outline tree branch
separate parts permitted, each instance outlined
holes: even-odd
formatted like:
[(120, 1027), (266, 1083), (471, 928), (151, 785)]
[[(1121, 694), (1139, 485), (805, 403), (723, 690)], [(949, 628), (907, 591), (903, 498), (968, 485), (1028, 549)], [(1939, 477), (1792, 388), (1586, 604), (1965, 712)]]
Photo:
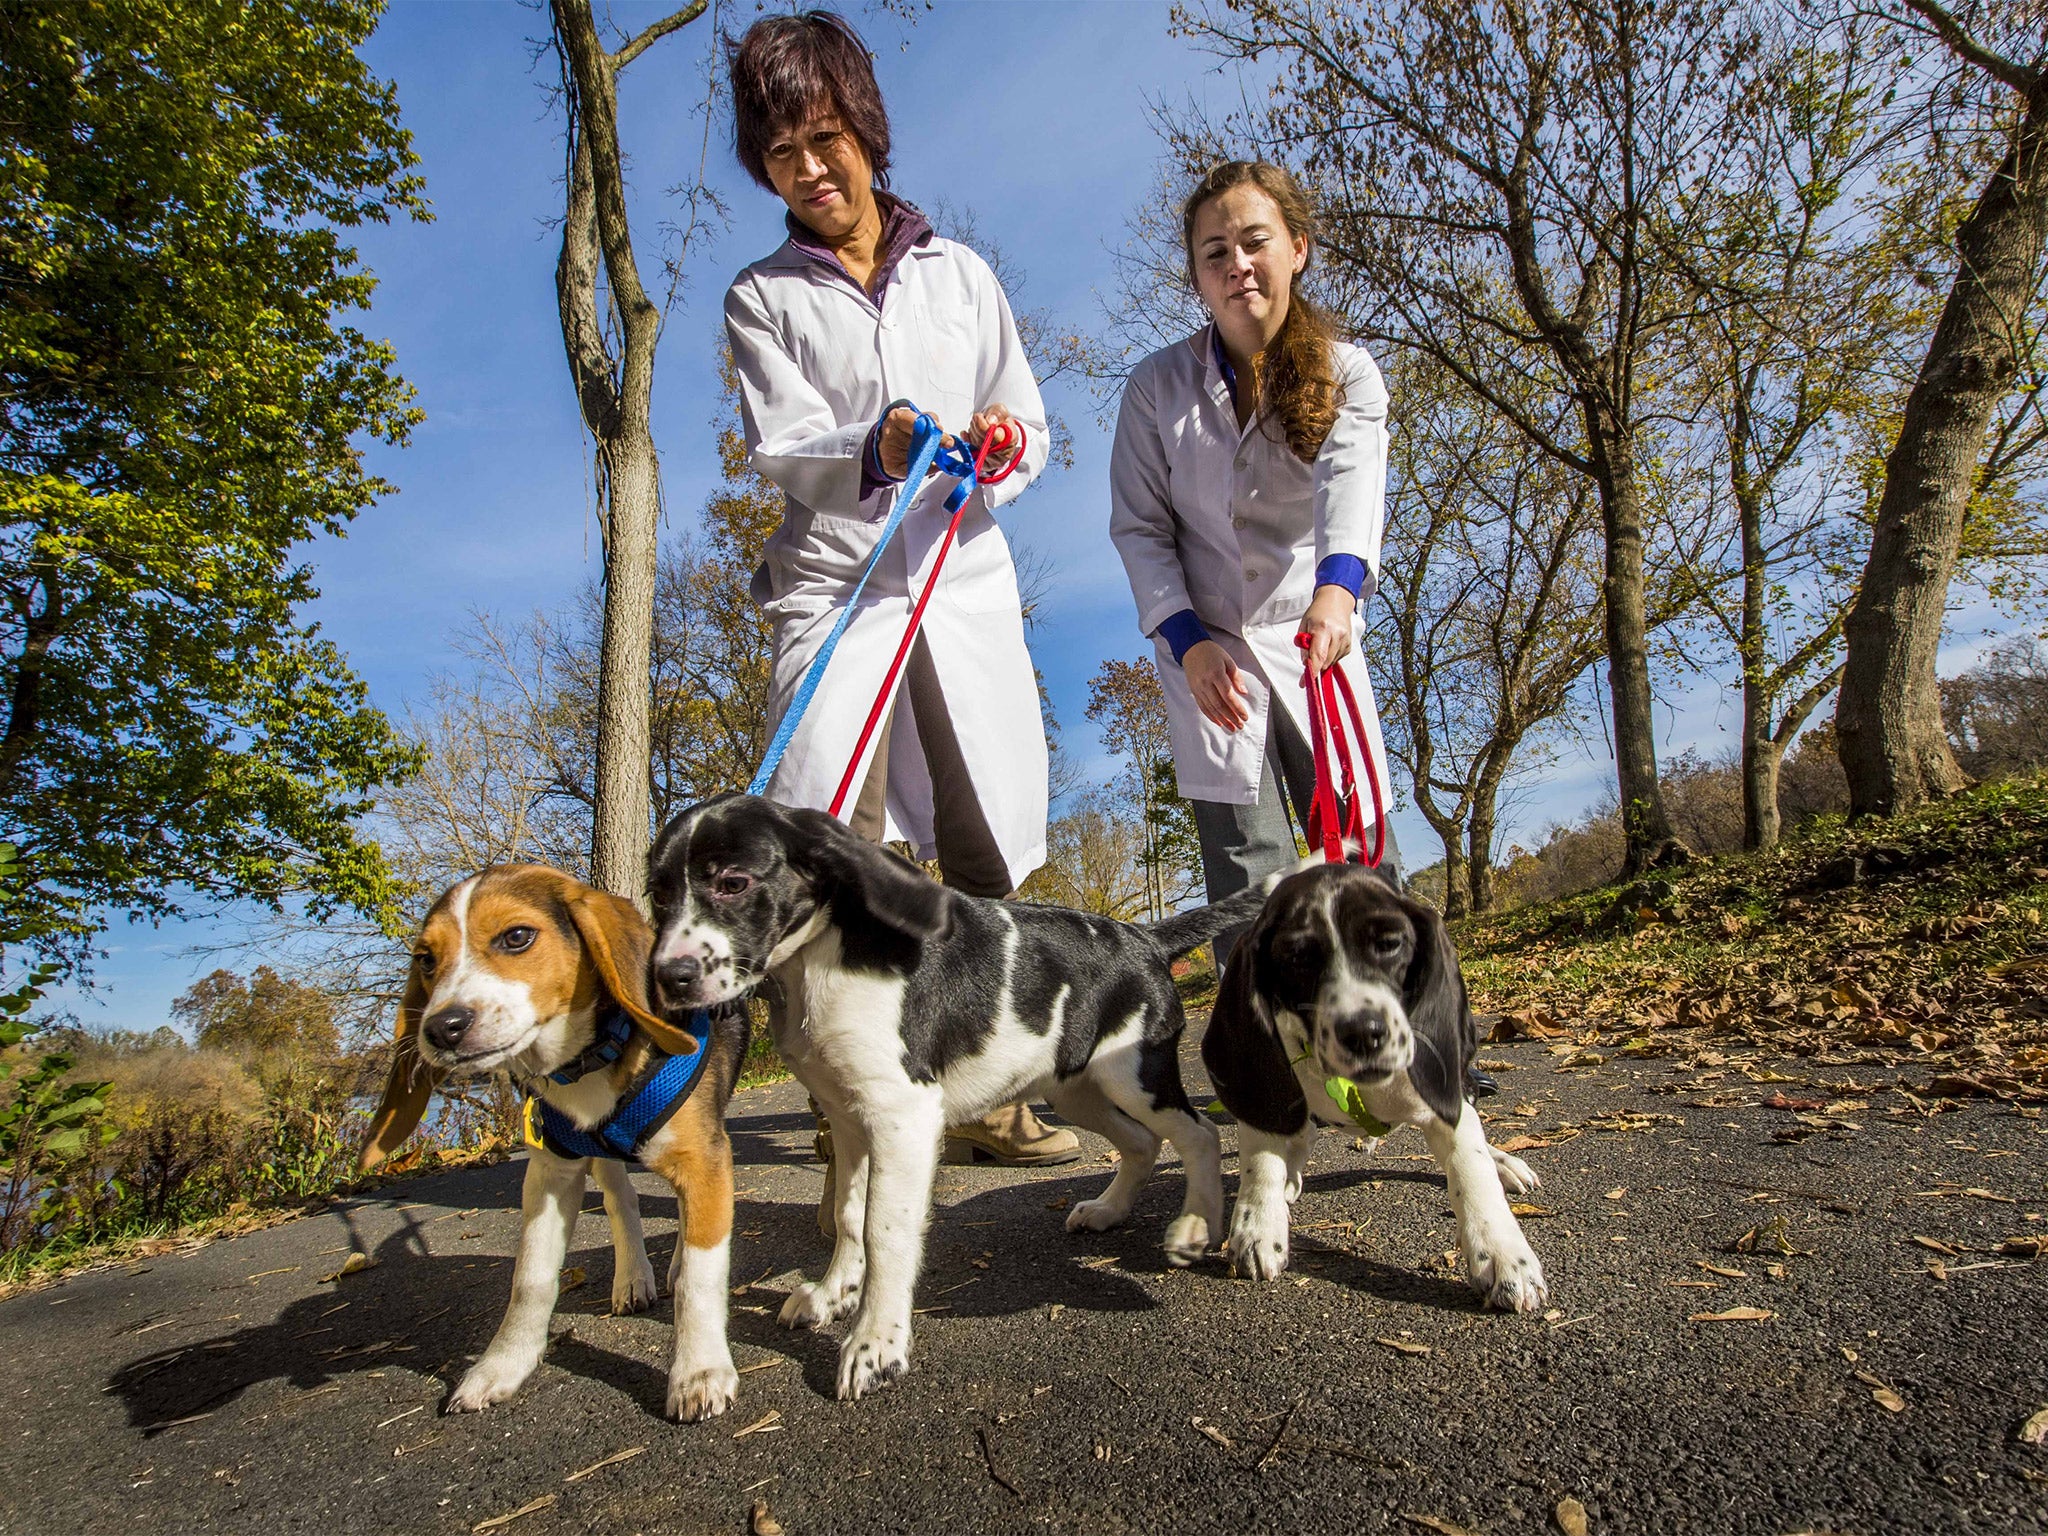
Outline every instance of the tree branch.
[(690, 24), (702, 16), (707, 8), (708, 0), (690, 0), (689, 4), (665, 18), (652, 24), (610, 56), (610, 62), (614, 71), (623, 70), (651, 45), (665, 36)]

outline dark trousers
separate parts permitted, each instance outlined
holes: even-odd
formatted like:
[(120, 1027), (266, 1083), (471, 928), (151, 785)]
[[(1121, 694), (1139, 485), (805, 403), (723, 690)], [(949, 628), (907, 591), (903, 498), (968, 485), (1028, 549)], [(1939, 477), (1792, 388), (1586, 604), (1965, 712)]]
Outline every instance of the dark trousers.
[[(913, 708), (916, 728), (934, 790), (934, 837), (943, 884), (972, 896), (1000, 898), (1011, 894), (1007, 865), (975, 794), (924, 636), (920, 632), (907, 659), (898, 699), (907, 691)], [(895, 720), (893, 699), (869, 770), (849, 817), (851, 829), (870, 842), (882, 842), (885, 823), (888, 765)]]

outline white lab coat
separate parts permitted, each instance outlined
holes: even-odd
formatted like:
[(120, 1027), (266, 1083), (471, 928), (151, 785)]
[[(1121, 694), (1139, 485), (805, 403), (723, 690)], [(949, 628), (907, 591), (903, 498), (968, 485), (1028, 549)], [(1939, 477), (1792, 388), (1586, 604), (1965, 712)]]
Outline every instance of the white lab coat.
[[(1142, 632), (1154, 636), (1180, 791), (1187, 798), (1230, 804), (1257, 803), (1270, 711), (1277, 704), (1309, 739), (1302, 654), (1293, 641), (1314, 594), (1316, 566), (1328, 553), (1355, 554), (1368, 567), (1361, 598), (1376, 588), (1384, 512), (1388, 396), (1377, 367), (1364, 348), (1336, 342), (1332, 359), (1345, 396), (1336, 422), (1313, 466), (1300, 462), (1273, 424), (1256, 419), (1241, 431), (1207, 329), (1151, 355), (1133, 370), (1122, 396), (1111, 466), (1111, 534), (1128, 573)], [(1247, 724), (1234, 734), (1204, 717), (1158, 625), (1189, 607), (1240, 668), (1249, 691)], [(1390, 813), (1387, 761), (1354, 620), (1354, 648), (1340, 665), (1358, 698)]]
[[(868, 431), (892, 399), (907, 398), (957, 434), (988, 403), (1004, 403), (1027, 430), (1024, 460), (1008, 478), (973, 495), (922, 626), (977, 798), (1016, 887), (1045, 859), (1049, 763), (1035, 672), (1027, 650), (1014, 565), (990, 510), (1014, 500), (1047, 462), (1048, 436), (1041, 398), (1002, 289), (984, 260), (962, 245), (936, 238), (904, 255), (877, 304), (845, 277), (788, 244), (740, 273), (727, 294), (724, 319), (740, 383), (744, 428), (753, 466), (786, 493), (786, 511), (751, 588), (776, 630), (770, 714), (778, 722), (868, 561), (899, 487), (861, 498), (861, 459)], [(931, 477), (876, 570), (766, 793), (781, 804), (828, 807), (951, 517), (941, 506), (956, 480)], [(906, 690), (899, 686), (889, 764), (888, 833), (935, 857), (932, 788)], [(865, 757), (847, 805), (868, 771)]]

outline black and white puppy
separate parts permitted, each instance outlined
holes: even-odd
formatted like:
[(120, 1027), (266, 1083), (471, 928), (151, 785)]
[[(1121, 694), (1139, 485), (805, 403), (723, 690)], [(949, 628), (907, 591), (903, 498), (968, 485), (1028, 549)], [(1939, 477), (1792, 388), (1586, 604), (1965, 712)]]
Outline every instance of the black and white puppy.
[(1316, 1124), (1353, 1124), (1327, 1085), (1348, 1078), (1369, 1116), (1389, 1126), (1418, 1125), (1445, 1176), (1457, 1218), (1468, 1283), (1492, 1306), (1518, 1312), (1539, 1312), (1548, 1302), (1543, 1272), (1505, 1198), (1503, 1179), (1519, 1194), (1538, 1182), (1524, 1163), (1489, 1147), (1478, 1115), (1462, 1091), (1477, 1041), (1456, 952), (1437, 913), (1398, 894), (1372, 870), (1354, 864), (1317, 864), (1282, 879), (1227, 964), (1202, 1054), (1223, 1104), (1239, 1122), (1240, 1185), (1228, 1240), (1232, 1269), (1259, 1278), (1274, 1278), (1288, 1267), (1290, 1213)]
[(1187, 1175), (1183, 1211), (1166, 1232), (1167, 1261), (1182, 1266), (1205, 1254), (1222, 1222), (1220, 1143), (1215, 1126), (1192, 1108), (1182, 1086), (1176, 1050), (1185, 1021), (1169, 962), (1258, 911), (1263, 889), (1144, 928), (1061, 908), (964, 897), (825, 814), (729, 794), (688, 809), (661, 831), (649, 864), (657, 935), (651, 964), (657, 996), (667, 1008), (708, 1007), (770, 980), (774, 1039), (784, 1060), (830, 1116), (836, 1144), (837, 1247), (821, 1280), (798, 1287), (780, 1314), (785, 1327), (817, 1326), (857, 1313), (840, 1355), (838, 1396), (857, 1400), (908, 1368), (913, 1298), (943, 1128), (1018, 1099), (1046, 1098), (1061, 1115), (1106, 1137), (1122, 1156), (1108, 1188), (1069, 1211), (1069, 1230), (1116, 1227), (1153, 1169), (1162, 1139), (1173, 1143)]

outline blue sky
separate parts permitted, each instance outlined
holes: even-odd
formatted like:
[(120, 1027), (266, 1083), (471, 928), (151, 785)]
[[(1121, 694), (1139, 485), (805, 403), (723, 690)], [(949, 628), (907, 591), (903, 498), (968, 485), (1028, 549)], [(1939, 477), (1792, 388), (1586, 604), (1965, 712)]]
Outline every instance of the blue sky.
[[(370, 462), (399, 492), (362, 515), (347, 539), (311, 549), (322, 592), (314, 612), (392, 713), (455, 661), (447, 639), (474, 609), (514, 615), (562, 603), (595, 571), (586, 454), (563, 359), (552, 284), (562, 144), (543, 89), (552, 60), (533, 63), (545, 13), (505, 0), (396, 0), (365, 55), (397, 88), (437, 221), (363, 231), (359, 247), (381, 284), (367, 330), (389, 338), (427, 416), (406, 450), (373, 449)], [(914, 201), (962, 206), (1026, 276), (1021, 302), (1075, 328), (1097, 328), (1127, 216), (1160, 185), (1147, 102), (1235, 95), (1210, 58), (1169, 35), (1168, 7), (1145, 0), (1008, 0), (1008, 4), (944, 0), (910, 25), (888, 17), (861, 17), (893, 117), (896, 189)], [(1075, 465), (1038, 485), (1003, 517), (1013, 539), (1054, 556), (1058, 582), (1032, 643), (1070, 747), (1085, 759), (1099, 750), (1082, 712), (1087, 679), (1104, 657), (1147, 655), (1107, 531), (1107, 437), (1083, 388), (1048, 391), (1075, 431)], [(672, 533), (689, 529), (717, 474), (712, 432), (719, 299), (731, 274), (781, 241), (782, 206), (738, 171), (723, 118), (711, 126), (710, 175), (732, 207), (732, 229), (691, 257), (689, 285), (662, 335), (654, 407)], [(702, 22), (655, 45), (623, 77), (621, 110), (644, 273), (657, 272), (658, 224), (674, 210), (663, 190), (693, 176), (704, 146), (703, 72), (710, 29)], [(61, 998), (89, 1027), (155, 1027), (174, 996), (215, 963), (191, 948), (223, 931), (217, 921), (112, 930), (94, 996)], [(1522, 800), (1519, 827), (1533, 833), (1589, 803), (1607, 782), (1608, 764), (1568, 748), (1550, 780)], [(1662, 749), (1725, 747), (1738, 720), (1731, 702), (1704, 688), (1660, 716)], [(1427, 863), (1441, 852), (1412, 810), (1396, 820), (1410, 863)], [(610, 15), (629, 32), (668, 12), (669, 4), (616, 4)], [(745, 25), (756, 6), (728, 6), (728, 25)]]

